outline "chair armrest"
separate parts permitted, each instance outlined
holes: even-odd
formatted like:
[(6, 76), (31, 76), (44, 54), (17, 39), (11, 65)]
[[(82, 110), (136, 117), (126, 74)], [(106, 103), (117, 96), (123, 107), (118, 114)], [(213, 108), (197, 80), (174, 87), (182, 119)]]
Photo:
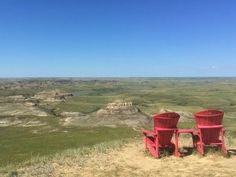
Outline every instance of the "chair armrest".
[(205, 126), (199, 125), (198, 128), (203, 129), (210, 129), (223, 128), (223, 125), (215, 125)]
[(141, 130), (145, 136), (156, 136), (157, 134), (152, 131), (147, 130), (145, 129), (141, 129)]
[(156, 128), (157, 131), (177, 131), (177, 128)]

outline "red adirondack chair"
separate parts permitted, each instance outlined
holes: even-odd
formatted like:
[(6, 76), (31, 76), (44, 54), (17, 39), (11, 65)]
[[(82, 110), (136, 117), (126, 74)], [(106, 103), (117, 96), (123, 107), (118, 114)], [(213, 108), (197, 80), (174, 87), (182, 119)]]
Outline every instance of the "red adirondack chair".
[(149, 131), (144, 129), (142, 131), (144, 135), (144, 140), (145, 148), (149, 150), (154, 157), (159, 158), (160, 156), (160, 149), (168, 148), (173, 150), (174, 151), (176, 156), (178, 155), (178, 148), (175, 144), (171, 142), (173, 135), (177, 130), (177, 124), (180, 117), (180, 115), (174, 112), (167, 112), (169, 113), (164, 113), (158, 114), (153, 117), (153, 131)]
[(215, 147), (217, 146), (221, 148), (222, 152), (226, 155), (227, 155), (227, 150), (225, 146), (224, 137), (225, 130), (222, 124), (223, 117), (224, 113), (222, 111), (214, 110), (206, 110), (199, 112), (195, 113), (195, 118), (197, 134), (197, 139), (196, 143), (197, 151), (202, 155), (204, 155), (204, 147), (206, 146), (210, 146)]

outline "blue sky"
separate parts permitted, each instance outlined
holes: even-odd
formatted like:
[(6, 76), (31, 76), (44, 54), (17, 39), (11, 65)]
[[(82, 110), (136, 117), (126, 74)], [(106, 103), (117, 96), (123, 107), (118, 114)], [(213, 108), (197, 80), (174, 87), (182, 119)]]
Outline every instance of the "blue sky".
[(216, 76), (236, 76), (236, 0), (98, 0), (5, 0), (0, 0), (0, 77), (141, 77), (161, 77), (170, 76), (179, 77)]

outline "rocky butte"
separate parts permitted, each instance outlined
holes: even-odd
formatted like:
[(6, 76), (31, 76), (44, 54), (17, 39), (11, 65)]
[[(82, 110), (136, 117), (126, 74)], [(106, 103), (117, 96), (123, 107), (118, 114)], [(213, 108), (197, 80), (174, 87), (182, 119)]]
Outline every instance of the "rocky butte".
[(139, 109), (135, 107), (132, 103), (133, 102), (127, 102), (120, 100), (116, 100), (116, 101), (112, 103), (108, 103), (106, 107), (97, 111), (97, 114), (100, 115), (110, 115), (123, 114), (127, 115), (125, 114), (135, 114), (139, 112)]
[(137, 127), (146, 125), (149, 121), (149, 117), (140, 111), (132, 102), (128, 102), (121, 100), (116, 100), (115, 102), (109, 103), (103, 108), (102, 108), (95, 112), (86, 115), (81, 113), (75, 112), (65, 112), (61, 114), (61, 123), (62, 125), (71, 126), (112, 126), (110, 127), (119, 126), (124, 126)]

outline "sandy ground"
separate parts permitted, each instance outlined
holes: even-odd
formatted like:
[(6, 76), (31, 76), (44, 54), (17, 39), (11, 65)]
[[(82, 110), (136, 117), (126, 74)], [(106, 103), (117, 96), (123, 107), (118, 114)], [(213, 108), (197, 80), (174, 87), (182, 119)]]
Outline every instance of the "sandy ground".
[(182, 158), (178, 158), (173, 156), (167, 156), (160, 159), (153, 159), (148, 153), (144, 151), (143, 144), (139, 142), (134, 142), (124, 146), (120, 149), (111, 149), (104, 153), (91, 152), (88, 156), (82, 156), (66, 157), (62, 160), (53, 160), (44, 164), (39, 164), (20, 169), (18, 171), (19, 176), (35, 176), (42, 177), (46, 176), (65, 177), (102, 177), (107, 176), (111, 177), (116, 176), (126, 176), (145, 177), (168, 176), (175, 177), (179, 176), (183, 177), (200, 176), (230, 177), (236, 176), (236, 156), (232, 154), (230, 158), (226, 158), (218, 153), (208, 153), (206, 156), (202, 157), (197, 154), (193, 154)]

